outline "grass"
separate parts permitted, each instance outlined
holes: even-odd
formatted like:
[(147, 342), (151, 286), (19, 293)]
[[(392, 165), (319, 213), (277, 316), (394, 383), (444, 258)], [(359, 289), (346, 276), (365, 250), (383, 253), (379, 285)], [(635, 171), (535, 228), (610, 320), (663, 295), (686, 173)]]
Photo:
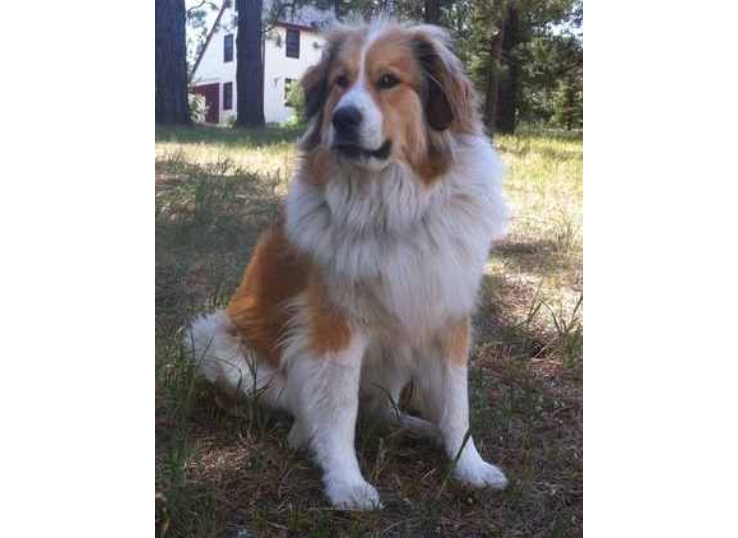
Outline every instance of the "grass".
[(582, 254), (582, 140), (580, 134), (528, 131), (495, 140), (508, 169), (506, 187), (516, 213), (511, 231), (488, 262), (475, 325), (476, 336), (470, 377), (471, 425), (479, 451), (506, 471), (512, 483), (505, 492), (475, 491), (443, 479), (449, 465), (440, 449), (363, 421), (357, 429), (357, 446), (363, 472), (379, 489), (386, 508), (374, 513), (344, 513), (331, 510), (321, 492), (320, 474), (305, 455), (287, 448), (290, 418), (254, 408), (251, 402), (240, 402), (235, 415), (224, 412), (215, 404), (210, 387), (195, 376), (180, 352), (181, 330), (193, 314), (224, 305), (235, 288), (258, 235), (275, 217), (293, 165), (297, 130), (273, 128), (257, 131), (199, 127), (191, 129), (169, 129), (156, 131), (156, 532), (159, 537), (498, 536), (570, 537), (582, 534), (582, 351), (583, 329)]

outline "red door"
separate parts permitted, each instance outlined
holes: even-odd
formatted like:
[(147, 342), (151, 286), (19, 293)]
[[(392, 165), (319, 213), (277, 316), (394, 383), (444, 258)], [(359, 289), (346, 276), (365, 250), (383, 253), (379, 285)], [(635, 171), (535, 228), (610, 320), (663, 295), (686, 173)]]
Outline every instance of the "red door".
[(219, 121), (219, 98), (220, 92), (218, 83), (207, 84), (194, 87), (194, 92), (205, 97), (207, 106), (208, 107), (205, 121), (208, 123), (212, 123), (217, 124)]

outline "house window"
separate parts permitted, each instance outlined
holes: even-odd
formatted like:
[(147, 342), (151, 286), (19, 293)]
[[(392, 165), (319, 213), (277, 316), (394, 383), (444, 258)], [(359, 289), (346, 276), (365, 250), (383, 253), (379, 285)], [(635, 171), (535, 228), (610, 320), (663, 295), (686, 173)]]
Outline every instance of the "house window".
[(299, 58), (300, 54), (300, 31), (296, 29), (290, 28), (286, 28), (286, 56), (292, 58)]
[(284, 106), (289, 107), (294, 107), (295, 105), (292, 99), (291, 100), (293, 88), (296, 79), (285, 78), (284, 89)]
[(223, 84), (223, 110), (232, 110), (233, 94), (233, 82), (228, 82)]
[(228, 34), (224, 36), (224, 61), (225, 63), (233, 61), (233, 34)]

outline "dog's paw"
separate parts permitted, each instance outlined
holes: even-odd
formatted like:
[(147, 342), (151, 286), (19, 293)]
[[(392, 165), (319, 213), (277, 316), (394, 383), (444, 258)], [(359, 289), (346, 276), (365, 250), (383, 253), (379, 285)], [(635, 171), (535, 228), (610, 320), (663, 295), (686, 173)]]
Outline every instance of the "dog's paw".
[(362, 479), (360, 482), (346, 482), (332, 481), (327, 484), (326, 489), (326, 493), (334, 507), (343, 510), (369, 510), (380, 509), (383, 507), (377, 490), (371, 485)]
[(454, 474), (457, 479), (465, 483), (474, 487), (481, 488), (487, 487), (499, 490), (505, 489), (508, 484), (508, 480), (503, 472), (498, 468), (480, 459), (474, 463), (457, 466)]

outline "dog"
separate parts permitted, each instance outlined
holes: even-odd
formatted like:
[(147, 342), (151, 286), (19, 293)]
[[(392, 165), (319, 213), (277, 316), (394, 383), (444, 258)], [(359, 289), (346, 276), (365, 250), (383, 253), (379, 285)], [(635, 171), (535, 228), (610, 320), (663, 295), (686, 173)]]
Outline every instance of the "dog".
[[(251, 396), (270, 407), (287, 411), (295, 418), (287, 439), (291, 447), (309, 450), (323, 473), (325, 492), (332, 505), (341, 509), (380, 509), (380, 494), (361, 475), (354, 444), (358, 409), (442, 443), (460, 481), (476, 487), (504, 488), (508, 481), (501, 470), (481, 458), (469, 431), (467, 364), (470, 344), (470, 319), (493, 240), (505, 233), (509, 211), (502, 187), (502, 166), (480, 122), (476, 95), (444, 31), (438, 27), (384, 22), (361, 26), (341, 26), (328, 32), (321, 60), (302, 77), (308, 129), (299, 142), (300, 158), (279, 219), (258, 241), (239, 287), (226, 309), (195, 319), (186, 338), (200, 371), (230, 397)], [(412, 384), (417, 416), (400, 411), (397, 403), (404, 388)]]

